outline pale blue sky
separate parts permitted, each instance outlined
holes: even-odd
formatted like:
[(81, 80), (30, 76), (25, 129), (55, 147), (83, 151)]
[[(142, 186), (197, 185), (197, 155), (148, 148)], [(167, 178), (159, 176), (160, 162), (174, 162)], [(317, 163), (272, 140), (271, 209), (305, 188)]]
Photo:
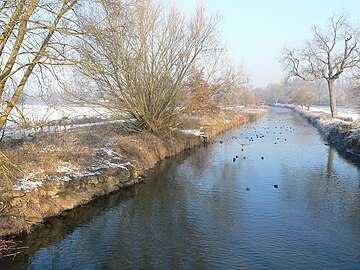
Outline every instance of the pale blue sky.
[[(360, 23), (360, 0), (257, 0), (203, 0), (210, 12), (219, 11), (223, 18), (222, 28), (224, 39), (229, 46), (231, 55), (235, 61), (244, 63), (251, 76), (251, 84), (257, 87), (262, 87), (272, 82), (278, 82), (283, 78), (283, 73), (277, 59), (284, 44), (294, 45), (299, 44), (304, 40), (311, 37), (311, 27), (314, 25), (325, 26), (329, 17), (338, 12), (345, 12), (349, 17), (350, 21)], [(176, 3), (181, 7), (187, 10), (195, 6), (197, 0), (176, 0)]]

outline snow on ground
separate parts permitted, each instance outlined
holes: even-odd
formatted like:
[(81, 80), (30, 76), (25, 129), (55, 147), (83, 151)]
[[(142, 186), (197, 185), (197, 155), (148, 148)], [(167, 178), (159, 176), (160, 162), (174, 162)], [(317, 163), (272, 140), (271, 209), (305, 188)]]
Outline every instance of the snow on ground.
[[(48, 122), (66, 119), (64, 122), (58, 122), (53, 125), (46, 125), (40, 130), (47, 132), (51, 132), (74, 128), (81, 128), (100, 125), (107, 123), (116, 123), (123, 122), (123, 120), (110, 120), (113, 114), (108, 110), (101, 107), (91, 107), (69, 106), (57, 106), (49, 107), (45, 105), (25, 105), (20, 108), (30, 123), (35, 124), (42, 124)], [(32, 128), (27, 128), (23, 129), (18, 127), (13, 121), (8, 121), (5, 134), (5, 137), (19, 137), (32, 135), (36, 131)], [(14, 109), (10, 118), (22, 123), (22, 121), (20, 116)], [(95, 123), (92, 118), (95, 118)]]
[(38, 175), (41, 171), (31, 173), (25, 177), (16, 182), (13, 186), (14, 190), (21, 190), (25, 192), (28, 192), (32, 190), (37, 190), (46, 181), (59, 181), (68, 182), (79, 178), (99, 175), (101, 174), (100, 170), (111, 168), (128, 170), (128, 166), (132, 164), (130, 162), (124, 163), (114, 163), (108, 160), (103, 160), (100, 164), (96, 166), (92, 166), (90, 170), (81, 171), (77, 171), (74, 166), (58, 166), (55, 172), (61, 175), (51, 175), (40, 177)]
[(102, 153), (106, 154), (109, 158), (110, 157), (114, 159), (119, 159), (123, 158), (123, 156), (112, 149), (113, 148), (108, 147), (104, 147), (99, 149), (95, 152)]
[(193, 129), (191, 130), (182, 130), (183, 133), (189, 135), (201, 136), (204, 135), (204, 131), (203, 133), (202, 129)]
[(25, 180), (21, 180), (23, 181), (20, 181), (14, 186), (14, 190), (21, 190), (26, 191), (35, 190), (42, 185), (42, 182), (40, 181), (35, 181)]
[[(54, 121), (65, 119), (70, 121), (77, 120), (85, 120), (91, 118), (97, 118), (106, 120), (112, 117), (111, 111), (101, 107), (61, 106), (52, 106), (50, 107), (46, 105), (22, 105), (24, 106), (19, 106), (19, 108), (23, 114), (30, 123), (37, 124)], [(22, 122), (20, 114), (15, 110), (13, 110), (10, 116), (10, 118), (20, 123)], [(12, 121), (8, 121), (8, 129), (16, 129), (16, 124)]]
[(14, 186), (14, 190), (21, 190), (28, 191), (36, 189), (42, 185), (42, 182), (40, 181), (32, 181), (32, 180), (37, 178), (38, 174), (42, 173), (43, 172), (42, 170), (38, 170), (31, 173), (25, 177), (16, 182)]
[(127, 166), (125, 166), (131, 163), (127, 162), (129, 163), (114, 163), (108, 160), (104, 160), (102, 163), (96, 166), (93, 166), (92, 169), (93, 171), (97, 171), (102, 169), (113, 168), (118, 168), (128, 170)]
[[(359, 109), (354, 108), (350, 107), (337, 107), (338, 111), (338, 115), (341, 117), (351, 118), (355, 121), (360, 119), (360, 114)], [(328, 113), (330, 114), (330, 108), (327, 106), (312, 106), (314, 107), (310, 107), (310, 111), (314, 111), (314, 112), (318, 111)]]
[(111, 116), (111, 112), (105, 108), (99, 107), (74, 106), (56, 106), (50, 107), (46, 105), (24, 105), (21, 109), (26, 116), (30, 119), (51, 121), (58, 120), (65, 118), (74, 119), (81, 119), (95, 117), (109, 118)]
[(98, 157), (101, 159), (96, 162), (97, 164), (85, 170), (81, 170), (76, 164), (72, 164), (68, 162), (60, 162), (56, 168), (54, 174), (50, 175), (44, 175), (44, 171), (40, 169), (40, 170), (30, 173), (25, 177), (16, 182), (13, 186), (14, 190), (21, 190), (25, 192), (28, 192), (32, 190), (36, 190), (46, 181), (57, 181), (68, 182), (79, 178), (92, 176), (101, 175), (101, 170), (112, 168), (119, 169), (129, 170), (127, 167), (133, 165), (129, 162), (124, 163), (116, 162), (122, 159), (122, 155), (118, 153), (108, 146), (94, 150), (98, 153), (102, 153), (107, 156)]
[(72, 173), (76, 170), (77, 170), (79, 169), (75, 166), (67, 162), (65, 163), (57, 166), (55, 172), (60, 173)]

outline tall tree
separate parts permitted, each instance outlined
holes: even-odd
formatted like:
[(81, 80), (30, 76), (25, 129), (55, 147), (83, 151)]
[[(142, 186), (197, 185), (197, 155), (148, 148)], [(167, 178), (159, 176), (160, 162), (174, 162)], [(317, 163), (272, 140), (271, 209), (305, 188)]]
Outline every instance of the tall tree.
[(337, 116), (335, 81), (341, 77), (345, 72), (360, 68), (360, 59), (359, 32), (357, 28), (353, 28), (349, 23), (345, 15), (341, 14), (336, 14), (329, 19), (329, 24), (327, 28), (323, 29), (317, 26), (313, 26), (313, 38), (309, 41), (303, 47), (295, 49), (285, 47), (282, 52), (281, 59), (284, 69), (288, 72), (288, 76), (295, 76), (308, 81), (323, 79), (327, 82), (328, 93), (330, 100), (330, 106), (332, 118)]
[[(200, 58), (212, 50), (218, 18), (206, 17), (204, 8), (198, 7), (192, 16), (187, 17), (174, 7), (165, 8), (156, 1), (119, 1), (103, 0), (102, 10), (96, 15), (84, 18), (84, 29), (88, 34), (79, 51), (82, 59), (78, 72), (90, 79), (82, 99), (88, 104), (100, 105), (112, 111), (118, 118), (127, 120), (131, 118), (137, 121), (127, 121), (127, 127), (155, 132), (161, 132), (175, 127), (179, 122), (183, 108), (182, 99), (182, 91), (183, 83), (188, 76), (191, 69)], [(94, 87), (90, 90), (92, 83)]]

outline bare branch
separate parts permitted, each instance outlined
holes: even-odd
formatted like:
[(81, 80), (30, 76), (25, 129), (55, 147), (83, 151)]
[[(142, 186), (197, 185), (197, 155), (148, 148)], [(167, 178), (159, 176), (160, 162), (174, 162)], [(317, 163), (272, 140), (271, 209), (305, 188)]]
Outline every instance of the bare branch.
[(314, 36), (312, 41), (307, 42), (305, 49), (292, 50), (285, 48), (282, 52), (282, 56), (280, 60), (283, 65), (284, 70), (288, 72), (288, 76), (295, 76), (305, 80), (313, 80), (324, 79), (327, 81), (333, 118), (337, 115), (336, 108), (336, 97), (334, 87), (334, 81), (338, 79), (347, 70), (351, 70), (359, 68), (360, 64), (360, 49), (358, 43), (359, 35), (358, 31), (351, 28), (347, 21), (346, 17), (342, 14), (338, 14), (329, 19), (330, 24), (329, 26), (330, 32), (323, 31), (318, 27), (313, 27)]

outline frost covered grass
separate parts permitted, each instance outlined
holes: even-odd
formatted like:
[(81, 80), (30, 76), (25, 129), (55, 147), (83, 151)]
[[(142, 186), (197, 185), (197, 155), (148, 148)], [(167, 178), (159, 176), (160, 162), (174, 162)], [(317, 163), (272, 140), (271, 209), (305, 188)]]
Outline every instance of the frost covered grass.
[(316, 127), (317, 127), (326, 140), (340, 147), (353, 154), (360, 155), (360, 121), (358, 120), (354, 121), (348, 118), (331, 118), (330, 114), (326, 112), (301, 109), (300, 107), (292, 107), (294, 111), (298, 113), (305, 118), (310, 122)]
[(86, 128), (55, 134), (48, 133), (42, 134), (31, 141), (23, 140), (16, 142), (10, 140), (6, 146), (7, 154), (22, 170), (24, 177), (16, 181), (13, 186), (13, 190), (21, 190), (25, 192), (36, 190), (43, 185), (44, 181), (58, 181), (69, 182), (77, 178), (99, 175), (101, 170), (110, 168), (127, 169), (129, 155), (125, 155), (121, 154), (122, 149), (120, 144), (118, 144), (124, 134), (117, 131), (117, 127), (108, 125), (103, 127), (94, 126), (90, 126)]

